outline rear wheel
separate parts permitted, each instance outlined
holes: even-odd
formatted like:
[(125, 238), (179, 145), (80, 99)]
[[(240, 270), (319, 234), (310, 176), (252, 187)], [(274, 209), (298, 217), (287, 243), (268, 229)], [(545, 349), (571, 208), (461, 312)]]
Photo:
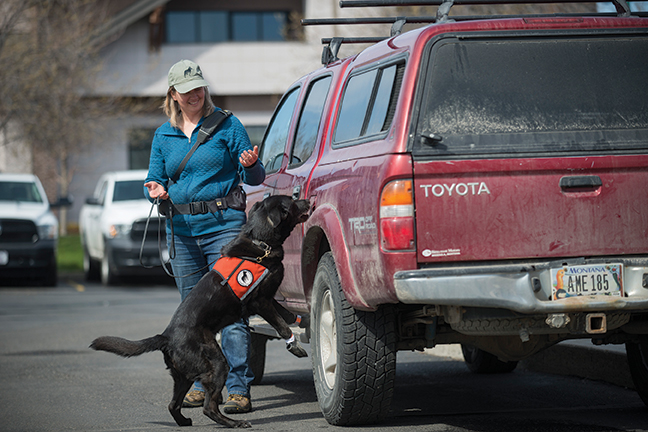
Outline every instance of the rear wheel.
[(469, 370), (475, 373), (487, 374), (500, 373), (508, 373), (513, 371), (517, 367), (518, 361), (513, 361), (505, 362), (500, 360), (494, 355), (473, 346), (461, 344), (461, 348), (465, 363)]
[(626, 342), (626, 348), (627, 356), (630, 372), (637, 391), (644, 404), (648, 406), (648, 336), (642, 336), (638, 342)]
[(311, 320), (313, 374), (320, 408), (326, 420), (333, 425), (363, 424), (376, 422), (387, 416), (392, 398), (395, 378), (396, 358), (396, 340), (393, 309), (387, 305), (374, 312), (357, 311), (347, 302), (341, 287), (332, 254), (328, 252), (321, 259), (315, 275)]

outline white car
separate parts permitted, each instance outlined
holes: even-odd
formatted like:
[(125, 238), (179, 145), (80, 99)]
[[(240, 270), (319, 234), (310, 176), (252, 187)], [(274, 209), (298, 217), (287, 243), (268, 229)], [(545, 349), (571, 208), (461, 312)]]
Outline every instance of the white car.
[(56, 253), (58, 237), (58, 220), (50, 210), (50, 206), (45, 192), (39, 179), (34, 174), (0, 174), (0, 274), (2, 278), (34, 279), (46, 286), (55, 286), (57, 282), (57, 274)]
[[(166, 247), (166, 232), (164, 219), (158, 217), (156, 208), (151, 212), (151, 203), (144, 197), (143, 184), (148, 171), (142, 170), (106, 172), (99, 180), (92, 197), (88, 198), (80, 211), (79, 222), (80, 237), (84, 255), (84, 271), (87, 279), (91, 280), (99, 277), (104, 285), (116, 284), (122, 276), (164, 274), (160, 261), (168, 262), (168, 253)], [(143, 248), (142, 243), (149, 214), (151, 215)]]

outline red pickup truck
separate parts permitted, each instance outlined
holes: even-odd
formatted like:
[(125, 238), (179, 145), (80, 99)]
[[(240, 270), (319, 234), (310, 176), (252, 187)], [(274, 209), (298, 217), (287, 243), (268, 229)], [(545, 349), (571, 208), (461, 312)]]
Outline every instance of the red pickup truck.
[[(452, 2), (428, 1), (440, 7), (430, 25), (403, 33), (399, 28), (412, 17), (394, 19), (393, 35), (344, 60), (336, 59), (336, 50), (345, 40), (333, 38), (323, 52), (323, 67), (296, 81), (282, 97), (264, 137), (260, 155), (268, 173), (264, 185), (247, 188), (249, 205), (272, 193), (311, 199), (313, 215), (285, 242), (285, 277), (276, 298), (291, 311), (310, 314), (310, 337), (316, 393), (325, 419), (335, 425), (376, 422), (388, 413), (394, 386), (397, 350), (419, 350), (440, 344), (461, 343), (468, 366), (476, 372), (504, 372), (514, 370), (516, 362), (565, 339), (590, 339), (598, 344), (626, 344), (630, 368), (640, 396), (648, 404), (648, 20), (645, 13), (632, 13), (623, 0), (616, 1), (617, 14), (545, 15), (501, 17), (454, 17), (447, 14)], [(354, 1), (342, 1), (342, 6), (354, 6)]]

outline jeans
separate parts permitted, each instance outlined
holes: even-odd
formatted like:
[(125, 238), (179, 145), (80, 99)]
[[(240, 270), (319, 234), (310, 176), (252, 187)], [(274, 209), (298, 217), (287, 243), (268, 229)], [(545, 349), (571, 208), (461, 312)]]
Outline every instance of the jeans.
[[(240, 229), (232, 229), (196, 237), (190, 237), (175, 235), (175, 256), (171, 261), (173, 272), (182, 300), (184, 300), (191, 290), (219, 257), (222, 248), (239, 234)], [(229, 394), (238, 394), (250, 398), (250, 384), (254, 378), (253, 374), (249, 366), (250, 348), (250, 342), (251, 338), (247, 320), (242, 319), (237, 322), (222, 329), (221, 334), (221, 347), (230, 367), (226, 383)], [(171, 255), (171, 236), (168, 232), (167, 241)], [(186, 277), (181, 277), (200, 270), (201, 271)], [(199, 389), (196, 382), (196, 389)]]

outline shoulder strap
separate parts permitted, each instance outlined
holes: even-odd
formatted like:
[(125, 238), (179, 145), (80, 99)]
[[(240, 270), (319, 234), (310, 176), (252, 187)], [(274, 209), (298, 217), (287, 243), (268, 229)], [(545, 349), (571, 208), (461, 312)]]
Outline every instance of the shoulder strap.
[(198, 147), (208, 139), (223, 121), (231, 115), (231, 112), (226, 110), (217, 110), (205, 118), (200, 128), (196, 142), (181, 162), (176, 171), (170, 180), (169, 185), (174, 184), (179, 179), (180, 175), (189, 159)]

